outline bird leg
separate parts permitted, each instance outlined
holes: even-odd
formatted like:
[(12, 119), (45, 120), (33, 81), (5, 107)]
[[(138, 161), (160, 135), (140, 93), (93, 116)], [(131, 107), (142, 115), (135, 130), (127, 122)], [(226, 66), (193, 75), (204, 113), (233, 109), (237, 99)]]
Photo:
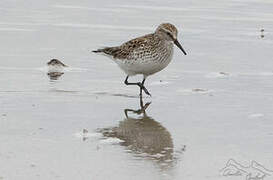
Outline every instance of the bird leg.
[(136, 85), (140, 87), (140, 96), (142, 96), (142, 90), (144, 90), (144, 91), (147, 95), (151, 96), (151, 95), (145, 87), (144, 85), (145, 79), (145, 77), (142, 82), (133, 83), (129, 83), (128, 80), (129, 76), (127, 76), (124, 82), (126, 85)]
[(140, 96), (142, 96), (142, 90), (144, 90), (144, 91), (147, 95), (151, 96), (151, 95), (145, 87), (144, 85), (145, 79), (146, 81), (145, 77), (143, 77), (143, 81), (141, 82), (142, 86), (142, 88), (140, 88)]

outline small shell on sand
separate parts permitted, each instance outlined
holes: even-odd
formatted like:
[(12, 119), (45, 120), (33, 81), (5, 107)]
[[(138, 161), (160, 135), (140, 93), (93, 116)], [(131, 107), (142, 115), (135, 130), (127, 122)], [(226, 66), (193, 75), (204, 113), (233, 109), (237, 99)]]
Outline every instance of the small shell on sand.
[(51, 65), (52, 66), (56, 65), (65, 67), (69, 67), (67, 65), (63, 64), (60, 60), (56, 59), (52, 59), (46, 64), (50, 66)]

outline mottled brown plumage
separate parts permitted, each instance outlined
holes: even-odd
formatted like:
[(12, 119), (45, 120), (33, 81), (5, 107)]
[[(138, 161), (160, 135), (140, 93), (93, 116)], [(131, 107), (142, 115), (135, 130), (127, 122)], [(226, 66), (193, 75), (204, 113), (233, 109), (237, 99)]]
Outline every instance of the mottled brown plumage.
[[(141, 94), (143, 89), (146, 94), (150, 94), (144, 86), (145, 78), (148, 76), (160, 71), (166, 67), (170, 62), (172, 58), (173, 52), (173, 44), (177, 45), (182, 51), (186, 56), (186, 53), (180, 44), (177, 40), (177, 30), (175, 26), (169, 23), (160, 24), (154, 33), (139, 37), (126, 42), (119, 46), (113, 47), (108, 47), (92, 51), (96, 53), (101, 53), (108, 56), (112, 58), (124, 72), (128, 75), (125, 81), (125, 84), (130, 85), (136, 85), (140, 86)], [(143, 74), (144, 78), (142, 83), (128, 83), (127, 81), (129, 76), (135, 75), (137, 74)]]
[(133, 39), (125, 43), (120, 46), (114, 47), (108, 47), (101, 49), (96, 50), (98, 51), (92, 51), (95, 52), (102, 52), (108, 55), (113, 57), (113, 58), (130, 60), (139, 58), (141, 56), (145, 56), (145, 54), (151, 53), (147, 50), (151, 50), (152, 51), (156, 49), (160, 43), (160, 41), (159, 37), (154, 34), (150, 34), (137, 38)]

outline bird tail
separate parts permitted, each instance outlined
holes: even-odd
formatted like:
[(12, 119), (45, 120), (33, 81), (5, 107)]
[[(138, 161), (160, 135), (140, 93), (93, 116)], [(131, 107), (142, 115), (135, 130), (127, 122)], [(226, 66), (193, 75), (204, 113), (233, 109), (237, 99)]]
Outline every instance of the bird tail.
[(94, 50), (91, 52), (98, 53), (103, 53), (107, 55), (114, 56), (118, 55), (117, 54), (120, 50), (120, 48), (116, 47), (105, 47), (105, 48)]
[(98, 50), (94, 50), (91, 52), (98, 53), (103, 52), (103, 49), (96, 49)]

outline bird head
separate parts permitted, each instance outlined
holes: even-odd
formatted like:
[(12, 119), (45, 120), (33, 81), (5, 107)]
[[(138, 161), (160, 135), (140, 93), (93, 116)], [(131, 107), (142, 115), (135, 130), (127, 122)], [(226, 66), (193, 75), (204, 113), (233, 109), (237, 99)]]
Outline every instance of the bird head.
[(160, 24), (157, 28), (155, 33), (162, 37), (163, 38), (167, 41), (170, 41), (174, 43), (185, 55), (187, 54), (177, 39), (177, 35), (178, 33), (177, 28), (173, 25), (169, 23), (162, 23), (164, 24)]

